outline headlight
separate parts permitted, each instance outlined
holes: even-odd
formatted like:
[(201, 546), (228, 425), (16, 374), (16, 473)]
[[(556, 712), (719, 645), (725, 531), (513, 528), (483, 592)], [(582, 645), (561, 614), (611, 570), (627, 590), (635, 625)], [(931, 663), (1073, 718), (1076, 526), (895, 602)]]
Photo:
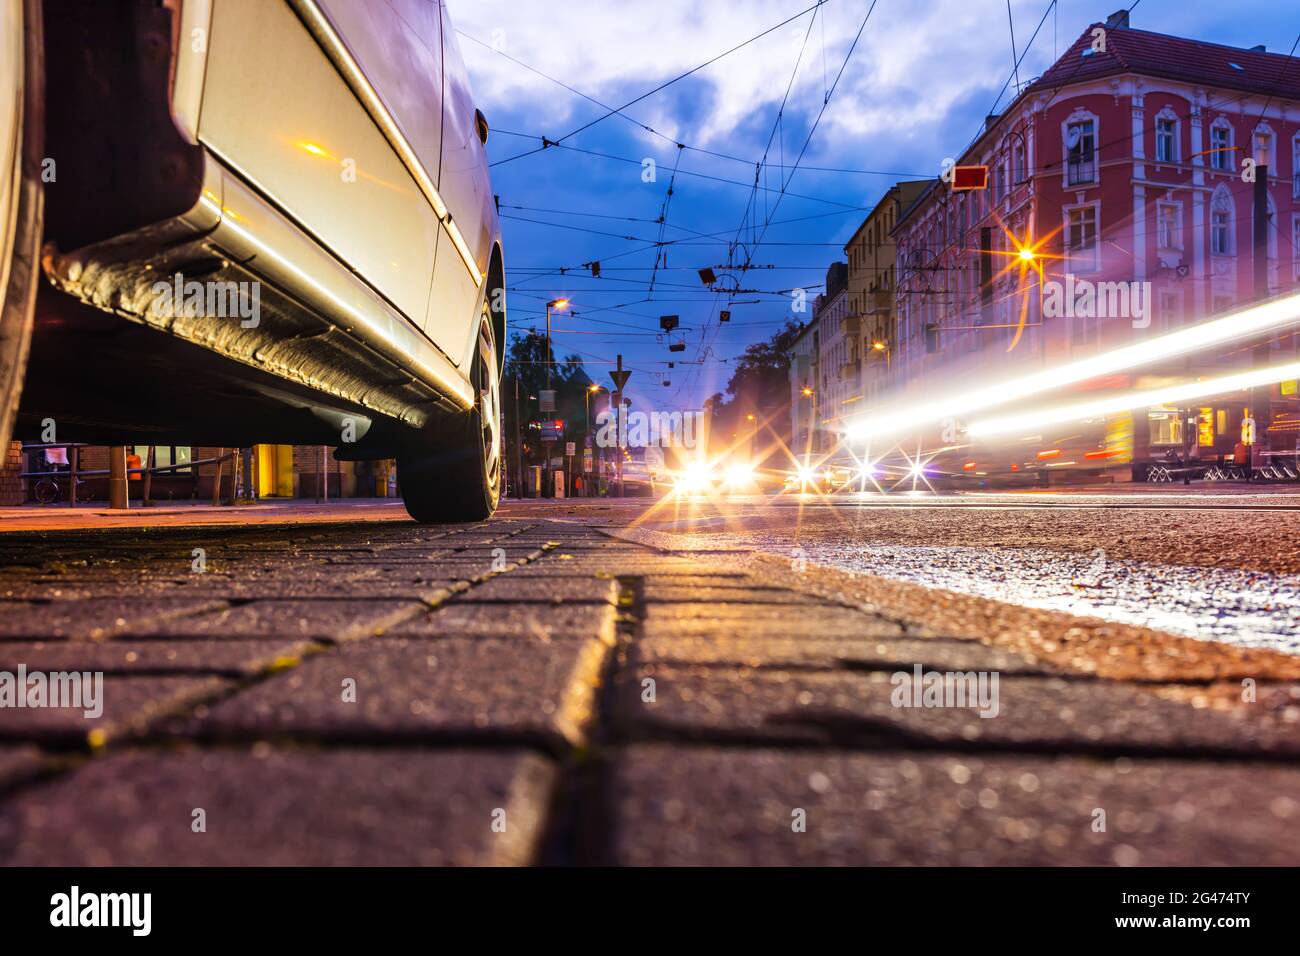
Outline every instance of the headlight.
[(733, 487), (746, 485), (754, 480), (754, 471), (752, 467), (741, 465), (735, 465), (728, 468), (725, 474), (725, 480), (728, 485)]

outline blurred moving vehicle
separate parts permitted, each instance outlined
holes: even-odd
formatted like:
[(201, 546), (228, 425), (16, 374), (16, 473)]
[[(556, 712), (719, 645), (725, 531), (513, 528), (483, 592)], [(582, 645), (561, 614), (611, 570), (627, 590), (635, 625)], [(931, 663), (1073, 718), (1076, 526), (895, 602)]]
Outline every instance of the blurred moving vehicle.
[(494, 512), (501, 492), (499, 388), (506, 323), (501, 235), (485, 159), (488, 124), (475, 104), (444, 2), (435, 0), (0, 0), (0, 442), (38, 437), (47, 419), (57, 424), (59, 440), (245, 447), (259, 442), (334, 445), (341, 460), (396, 458), (406, 509), (419, 521), (478, 520)]

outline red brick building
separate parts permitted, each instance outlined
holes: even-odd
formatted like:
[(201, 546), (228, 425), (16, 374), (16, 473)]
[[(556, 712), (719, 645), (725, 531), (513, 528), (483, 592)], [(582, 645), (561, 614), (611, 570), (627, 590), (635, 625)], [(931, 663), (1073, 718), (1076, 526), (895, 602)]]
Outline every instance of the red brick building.
[[(1242, 179), (1245, 159), (1267, 167), (1267, 282), (1270, 295), (1294, 289), (1300, 264), (1300, 74), (1286, 55), (1228, 47), (1133, 29), (1122, 12), (1088, 28), (1050, 69), (1024, 89), (955, 162), (989, 166), (988, 189), (962, 192), (939, 179), (904, 212), (893, 234), (898, 245), (898, 328), (893, 346), (892, 393), (915, 398), (971, 375), (987, 384), (991, 377), (1035, 371), (1159, 334), (1242, 306), (1256, 297), (1252, 235), (1255, 185)], [(1250, 404), (1265, 442), (1295, 448), (1296, 382), (1207, 400), (1190, 409), (1157, 408), (1092, 423), (1087, 443), (1108, 447), (1113, 475), (1171, 449), (1193, 448), (1200, 457), (1231, 452)], [(1149, 387), (1257, 364), (1295, 360), (1296, 342), (1288, 333), (1261, 349), (1227, 346), (1213, 353), (1142, 368), (1102, 383), (1106, 388)], [(1149, 284), (1143, 302), (1136, 296), (1119, 315), (1063, 315), (1045, 304), (1044, 292), (1077, 281)], [(1017, 263), (1017, 244), (1039, 244), (1041, 274)], [(1194, 437), (1185, 422), (1195, 417)]]

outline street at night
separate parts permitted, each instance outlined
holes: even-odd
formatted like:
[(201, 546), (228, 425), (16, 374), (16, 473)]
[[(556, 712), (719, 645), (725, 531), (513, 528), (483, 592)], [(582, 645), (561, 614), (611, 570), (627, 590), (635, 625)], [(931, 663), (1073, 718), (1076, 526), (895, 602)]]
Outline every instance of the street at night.
[[(1300, 660), (1294, 640), (1297, 495), (1162, 495), (1015, 495), (866, 500), (808, 498), (507, 503), (489, 524), (420, 530), (393, 505), (325, 516), (248, 513), (238, 529), (178, 513), (179, 526), (87, 531), (16, 531), (1, 538), (4, 667), (104, 672), (106, 707), (97, 720), (62, 711), (4, 711), (5, 780), (39, 779), (0, 803), (0, 845), (10, 863), (105, 864), (929, 864), (1278, 865), (1295, 859), (1300, 808)], [(998, 673), (994, 711), (891, 707), (892, 674), (933, 671)], [(211, 840), (190, 833), (192, 808), (205, 808)], [(498, 808), (511, 820), (507, 839), (487, 825)], [(807, 812), (807, 833), (790, 830), (794, 811)], [(375, 841), (366, 820), (381, 816), (385, 837)], [(193, 550), (204, 549), (206, 572), (192, 573)], [(1111, 819), (1102, 833), (1091, 828), (1098, 807)]]
[[(578, 896), (628, 917), (644, 894), (671, 912), (662, 933), (714, 927), (766, 936), (768, 909), (808, 937), (800, 905), (930, 930), (957, 946), (975, 924), (988, 940), (1206, 934), (1228, 945), (1289, 925), (1300, 825), (1300, 23), (1278, 0), (1135, 0), (1113, 9), (1080, 0), (661, 0), (650, 8), (615, 0), (0, 0), (0, 920), (6, 931), (240, 945), (265, 916), (272, 943), (386, 946), (446, 918), (489, 934), (556, 924)], [(742, 907), (714, 900), (716, 868)]]

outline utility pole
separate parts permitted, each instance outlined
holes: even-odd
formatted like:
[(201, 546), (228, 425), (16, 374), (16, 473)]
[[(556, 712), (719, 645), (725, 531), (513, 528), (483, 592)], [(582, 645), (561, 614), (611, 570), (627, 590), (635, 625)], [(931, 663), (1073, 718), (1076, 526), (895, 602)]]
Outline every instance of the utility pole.
[(516, 424), (516, 496), (519, 500), (524, 498), (524, 477), (523, 465), (520, 410), (519, 399), (519, 370), (517, 365), (514, 370), (514, 404)]
[(623, 389), (632, 371), (623, 369), (623, 361), (622, 354), (617, 354), (617, 369), (609, 373), (615, 384), (615, 389), (611, 394), (611, 407), (615, 409), (618, 417), (614, 419), (616, 440), (616, 452), (615, 461), (618, 490), (618, 497), (624, 497), (623, 468), (623, 422), (624, 408)]
[[(1252, 231), (1253, 271), (1253, 288), (1255, 303), (1261, 303), (1269, 297), (1268, 267), (1268, 235), (1271, 224), (1268, 218), (1268, 188), (1269, 166), (1256, 165), (1253, 195), (1253, 227)], [(1248, 469), (1248, 481), (1260, 457), (1256, 450), (1259, 444), (1258, 436), (1266, 435), (1271, 422), (1271, 385), (1260, 385), (1250, 390), (1250, 416), (1255, 419), (1257, 441), (1249, 446), (1250, 458)], [(1254, 346), (1252, 367), (1259, 369), (1267, 366), (1270, 359), (1270, 341), (1266, 339)]]

